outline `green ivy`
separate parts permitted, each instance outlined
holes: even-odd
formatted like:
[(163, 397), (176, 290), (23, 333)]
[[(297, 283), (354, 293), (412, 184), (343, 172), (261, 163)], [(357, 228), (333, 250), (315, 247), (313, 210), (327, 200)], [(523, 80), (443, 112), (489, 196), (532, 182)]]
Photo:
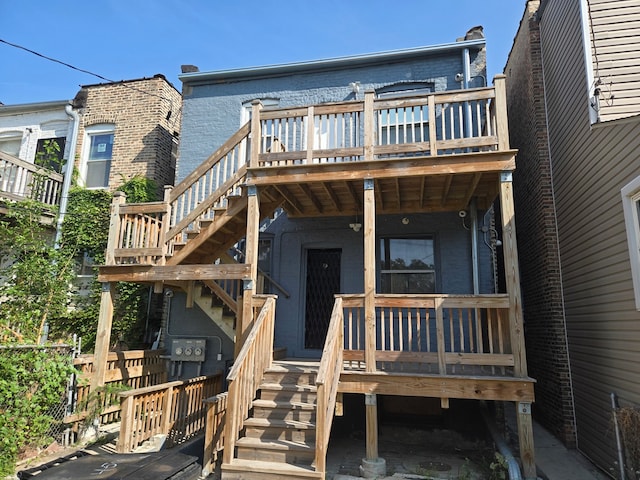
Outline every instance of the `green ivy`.
[(55, 419), (51, 414), (52, 408), (60, 406), (63, 399), (67, 380), (74, 371), (70, 356), (52, 348), (0, 348), (0, 478), (13, 474), (19, 454), (27, 448), (38, 448), (46, 446), (51, 440), (47, 435)]

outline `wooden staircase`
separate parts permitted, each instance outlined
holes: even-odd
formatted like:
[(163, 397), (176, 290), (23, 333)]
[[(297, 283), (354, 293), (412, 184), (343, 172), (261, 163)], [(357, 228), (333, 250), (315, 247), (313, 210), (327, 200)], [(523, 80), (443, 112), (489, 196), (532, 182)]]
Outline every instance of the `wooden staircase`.
[(323, 478), (324, 474), (316, 471), (313, 464), (315, 459), (316, 421), (316, 387), (315, 383), (318, 367), (312, 362), (279, 361), (274, 363), (265, 373), (259, 387), (258, 396), (253, 402), (250, 417), (245, 420), (243, 433), (236, 443), (236, 452), (231, 463), (222, 465), (222, 480), (296, 479)]

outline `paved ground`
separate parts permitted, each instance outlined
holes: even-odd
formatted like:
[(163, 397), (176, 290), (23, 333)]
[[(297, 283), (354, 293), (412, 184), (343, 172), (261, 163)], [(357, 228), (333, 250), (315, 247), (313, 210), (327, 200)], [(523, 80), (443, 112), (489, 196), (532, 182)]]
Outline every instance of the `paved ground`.
[[(421, 421), (409, 425), (390, 422), (381, 424), (379, 454), (386, 461), (387, 478), (395, 480), (424, 478), (477, 480), (489, 478), (491, 463), (495, 463), (493, 443), (489, 437), (477, 434), (483, 430), (477, 426), (477, 415), (469, 411), (467, 417), (463, 412), (456, 423), (457, 429), (450, 428), (450, 423)], [(534, 422), (536, 461), (540, 478), (547, 480), (602, 480), (610, 478), (600, 472), (577, 452), (568, 450), (555, 438)], [(332, 437), (327, 458), (327, 480), (349, 480), (360, 478), (360, 466), (365, 455), (365, 445), (364, 432), (357, 424), (349, 423), (344, 419), (336, 419), (335, 433)], [(198, 462), (202, 466), (203, 438), (199, 437), (179, 448), (179, 452), (199, 458)], [(111, 443), (89, 447), (92, 454), (104, 456), (106, 460), (115, 453)], [(208, 480), (216, 480), (220, 477), (219, 464), (216, 471)], [(64, 452), (58, 456), (70, 455), (74, 452)], [(40, 463), (53, 459), (41, 458)]]

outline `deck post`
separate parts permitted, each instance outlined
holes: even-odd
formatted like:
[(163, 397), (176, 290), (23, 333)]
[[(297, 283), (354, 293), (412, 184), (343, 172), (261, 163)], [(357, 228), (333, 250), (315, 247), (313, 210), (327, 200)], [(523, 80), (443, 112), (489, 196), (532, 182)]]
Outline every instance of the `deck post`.
[(109, 349), (113, 315), (113, 297), (112, 292), (115, 288), (115, 283), (111, 282), (106, 282), (102, 284), (101, 298), (98, 323), (94, 353), (94, 371), (91, 378), (90, 391), (95, 397), (97, 390), (105, 385), (105, 376)]
[(114, 255), (114, 251), (117, 247), (119, 241), (120, 219), (119, 209), (122, 204), (126, 203), (126, 195), (120, 191), (116, 191), (113, 195), (112, 202), (110, 208), (110, 220), (107, 247), (105, 251), (105, 265), (115, 265), (116, 263)]
[(367, 372), (374, 372), (376, 369), (376, 337), (375, 314), (375, 269), (376, 265), (375, 256), (375, 198), (374, 183), (373, 179), (365, 179), (364, 184), (364, 293), (365, 327), (365, 363)]
[(253, 316), (252, 299), (256, 292), (257, 270), (260, 216), (259, 211), (259, 197), (256, 185), (247, 185), (247, 221), (245, 255), (245, 263), (251, 266), (250, 280), (244, 280), (243, 285), (242, 315), (241, 320), (238, 324), (236, 333), (235, 356), (236, 358), (244, 342), (248, 331), (253, 321)]
[[(502, 219), (502, 240), (507, 293), (509, 297), (509, 319), (511, 344), (514, 358), (514, 374), (518, 377), (527, 377), (527, 370), (521, 297), (517, 247), (516, 238), (512, 178), (512, 172), (502, 172), (500, 180), (500, 203)], [(536, 479), (536, 474), (534, 444), (531, 415), (531, 404), (527, 402), (516, 402), (518, 413), (517, 421), (521, 461), (526, 479)]]
[(260, 113), (263, 107), (263, 106), (259, 99), (252, 102), (252, 108), (250, 149), (249, 167), (257, 167), (260, 151), (260, 143), (262, 138), (261, 129)]

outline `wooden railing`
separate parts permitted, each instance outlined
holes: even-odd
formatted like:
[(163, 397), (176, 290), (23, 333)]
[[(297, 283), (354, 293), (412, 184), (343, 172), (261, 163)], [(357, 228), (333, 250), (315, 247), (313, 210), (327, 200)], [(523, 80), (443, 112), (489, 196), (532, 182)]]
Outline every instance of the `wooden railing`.
[(316, 445), (315, 470), (323, 473), (326, 468), (326, 456), (334, 413), (339, 381), (343, 363), (344, 330), (343, 323), (343, 311), (342, 298), (338, 297), (335, 302), (330, 321), (316, 381), (317, 390)]
[(376, 346), (375, 358), (376, 362), (371, 371), (380, 370), (431, 373), (435, 374), (514, 375), (515, 357), (512, 348), (512, 338), (522, 333), (513, 332), (509, 317), (509, 300), (507, 295), (379, 295), (375, 299), (375, 328), (365, 329), (364, 296), (343, 296), (344, 312), (344, 357), (349, 368), (362, 368), (366, 357), (365, 352), (367, 342), (365, 336), (367, 331), (376, 336), (370, 344)]
[(224, 429), (226, 420), (228, 392), (224, 392), (204, 400), (207, 409), (206, 418), (206, 424), (204, 442), (204, 452), (202, 477), (206, 477), (212, 473), (214, 469), (214, 464), (218, 458), (218, 453), (224, 449)]
[(255, 167), (275, 167), (358, 161), (367, 160), (366, 149), (373, 151), (369, 159), (398, 158), (413, 156), (433, 156), (499, 150), (498, 124), (507, 120), (498, 117), (490, 105), (494, 100), (504, 101), (504, 77), (496, 77), (496, 87), (443, 92), (406, 98), (374, 99), (374, 92), (366, 92), (364, 101), (327, 104), (297, 108), (271, 109), (260, 112), (260, 153)]
[(206, 410), (204, 400), (222, 391), (222, 372), (211, 375), (198, 377), (187, 380), (170, 382), (155, 386), (132, 390), (120, 393), (121, 409), (121, 425), (117, 448), (118, 453), (129, 453), (157, 434), (166, 434), (168, 443), (172, 445), (179, 444), (202, 432), (205, 428)]
[(228, 397), (226, 422), (224, 435), (225, 439), (224, 458), (224, 463), (230, 463), (233, 457), (236, 442), (247, 418), (264, 372), (272, 365), (276, 301), (274, 296), (265, 296), (265, 301), (241, 349), (227, 378), (228, 382)]
[(10, 200), (19, 201), (27, 199), (31, 199), (53, 207), (59, 205), (63, 179), (62, 175), (40, 167), (7, 154), (0, 151), (0, 198), (5, 198)]
[(93, 395), (90, 388), (90, 380), (94, 372), (93, 355), (83, 355), (74, 359), (74, 366), (80, 372), (76, 380), (75, 391), (75, 411), (65, 417), (64, 422), (75, 424), (85, 419), (88, 413), (86, 409), (98, 394), (101, 408), (100, 423), (105, 424), (116, 422), (120, 420), (120, 404), (118, 387), (122, 385), (126, 388), (137, 389), (164, 383), (167, 379), (167, 369), (166, 360), (162, 358), (165, 350), (131, 350), (133, 351), (110, 352), (107, 358), (104, 391)]
[(113, 207), (106, 264), (146, 263), (163, 264), (166, 255), (172, 255), (174, 244), (186, 242), (189, 232), (199, 232), (203, 221), (214, 220), (217, 210), (225, 208), (231, 198), (240, 194), (248, 168), (267, 168), (300, 165), (312, 166), (327, 163), (463, 154), (500, 150), (508, 147), (505, 86), (504, 76), (497, 76), (493, 87), (441, 92), (413, 97), (374, 99), (374, 92), (366, 92), (364, 101), (353, 101), (284, 109), (261, 109), (260, 105), (254, 105), (252, 121), (247, 123), (177, 186), (166, 191), (164, 201), (144, 204)]

